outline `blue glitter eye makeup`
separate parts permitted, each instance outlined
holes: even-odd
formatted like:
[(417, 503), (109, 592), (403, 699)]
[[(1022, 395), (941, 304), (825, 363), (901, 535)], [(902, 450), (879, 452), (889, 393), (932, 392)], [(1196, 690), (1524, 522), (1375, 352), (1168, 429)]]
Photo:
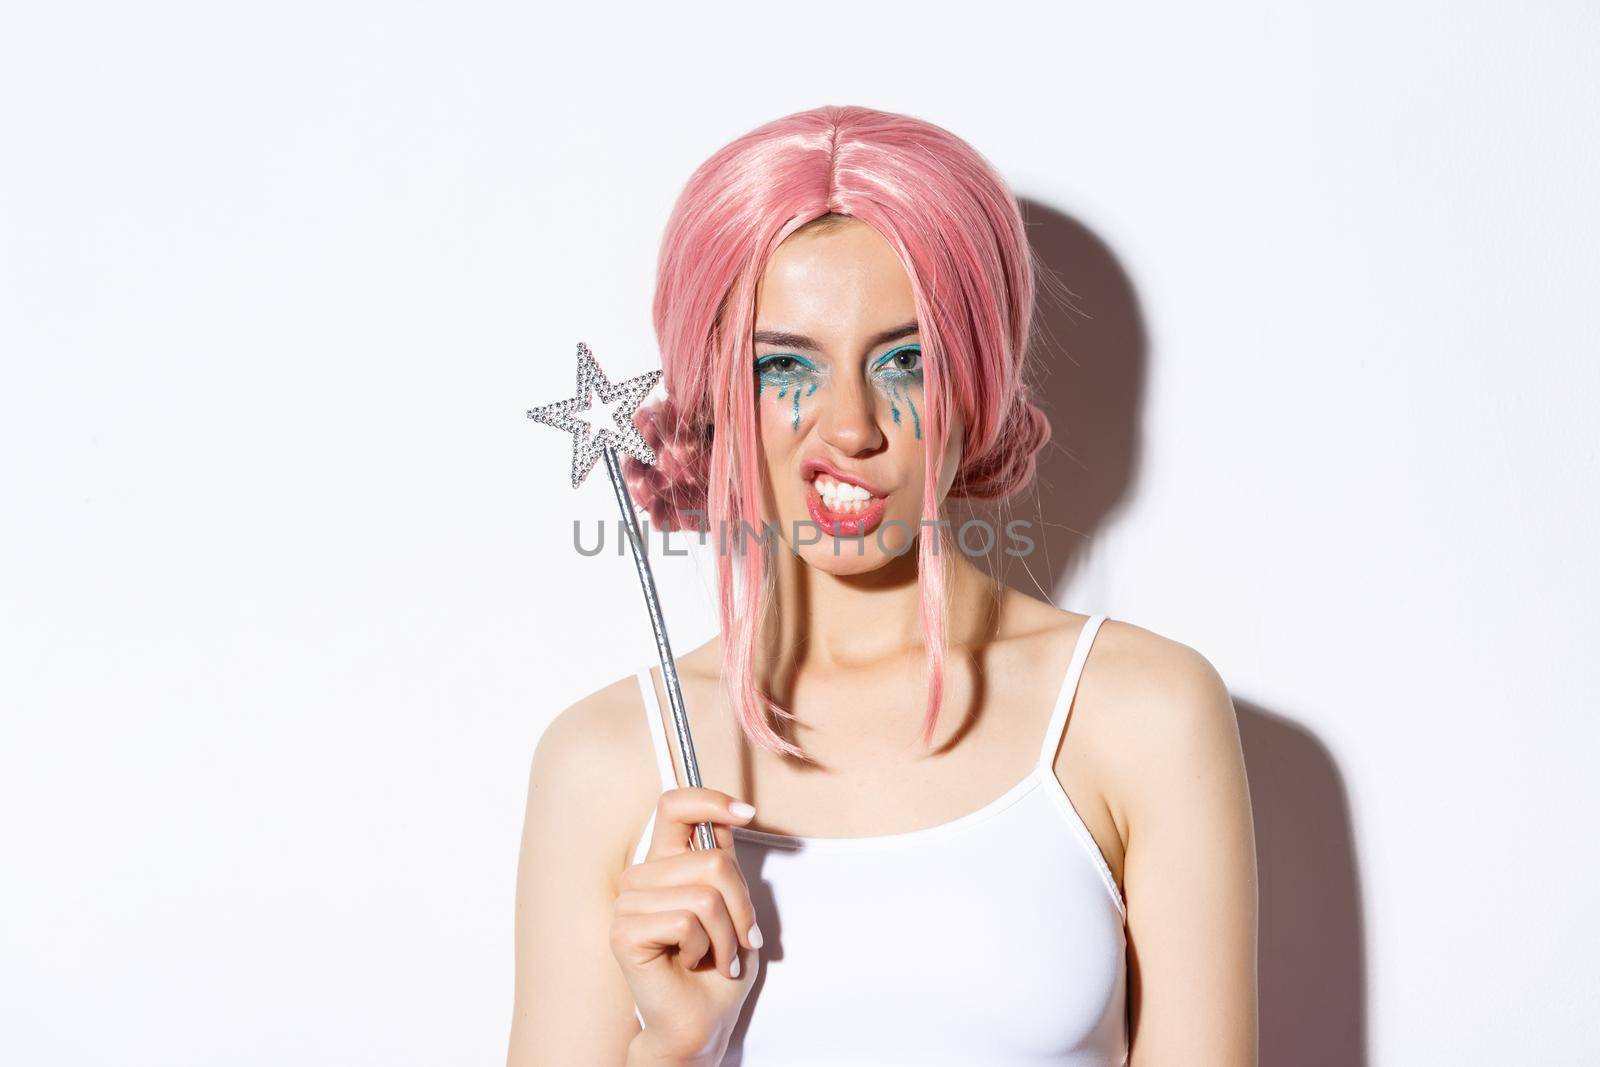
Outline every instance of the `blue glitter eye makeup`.
[(768, 386), (775, 388), (779, 398), (788, 397), (792, 391), (792, 428), (798, 432), (800, 418), (800, 401), (802, 394), (808, 397), (817, 390), (822, 371), (814, 364), (802, 357), (791, 354), (774, 354), (761, 357), (756, 362), (758, 401)]
[(894, 349), (882, 356), (873, 366), (879, 388), (889, 396), (891, 415), (895, 424), (900, 426), (902, 418), (901, 404), (909, 410), (916, 439), (921, 439), (920, 416), (908, 389), (921, 386), (923, 381), (921, 344), (907, 344)]
[[(900, 425), (904, 414), (908, 412), (916, 438), (921, 439), (920, 416), (909, 390), (922, 387), (923, 380), (922, 349), (919, 343), (900, 345), (877, 358), (871, 366), (873, 384), (889, 398), (891, 416), (895, 425)], [(778, 353), (758, 357), (755, 362), (758, 401), (770, 387), (780, 399), (791, 399), (791, 427), (798, 432), (801, 413), (801, 398), (812, 396), (826, 377), (825, 370), (804, 357), (790, 353)]]

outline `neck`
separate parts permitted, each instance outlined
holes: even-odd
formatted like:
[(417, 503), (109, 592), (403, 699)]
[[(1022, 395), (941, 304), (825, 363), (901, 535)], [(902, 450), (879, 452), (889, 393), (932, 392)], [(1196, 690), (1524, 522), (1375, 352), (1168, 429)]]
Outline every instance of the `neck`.
[[(811, 566), (789, 550), (775, 552), (775, 602), (771, 604), (760, 646), (769, 650), (769, 661), (812, 667), (848, 669), (913, 656), (919, 661), (925, 653), (918, 554), (915, 548), (866, 573), (839, 576)], [(968, 643), (990, 629), (997, 590), (995, 582), (952, 545), (944, 546), (934, 565), (946, 567), (948, 602), (946, 625), (950, 647)]]

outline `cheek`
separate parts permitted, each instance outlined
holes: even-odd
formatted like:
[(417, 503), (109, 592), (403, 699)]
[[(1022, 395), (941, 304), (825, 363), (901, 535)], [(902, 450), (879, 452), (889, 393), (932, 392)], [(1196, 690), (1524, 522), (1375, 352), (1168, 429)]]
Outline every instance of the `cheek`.
[(892, 424), (898, 429), (908, 431), (914, 440), (922, 440), (922, 419), (923, 409), (921, 380), (917, 378), (898, 378), (891, 375), (875, 379), (874, 386), (888, 403)]
[(815, 406), (820, 382), (814, 378), (796, 378), (784, 381), (758, 381), (757, 409), (764, 437), (773, 429), (782, 429), (791, 435), (797, 434)]

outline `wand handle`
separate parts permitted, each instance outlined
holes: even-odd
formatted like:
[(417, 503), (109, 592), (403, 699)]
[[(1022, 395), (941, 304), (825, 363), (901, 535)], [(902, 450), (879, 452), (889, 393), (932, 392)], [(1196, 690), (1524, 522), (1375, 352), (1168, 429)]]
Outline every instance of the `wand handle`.
[[(623, 518), (652, 625), (678, 744), (689, 787), (700, 788), (702, 784), (678, 675), (645, 546), (631, 498), (627, 491), (616, 449), (608, 440), (603, 445), (603, 457)], [(702, 851), (717, 848), (713, 825), (708, 821), (695, 826), (695, 847)]]

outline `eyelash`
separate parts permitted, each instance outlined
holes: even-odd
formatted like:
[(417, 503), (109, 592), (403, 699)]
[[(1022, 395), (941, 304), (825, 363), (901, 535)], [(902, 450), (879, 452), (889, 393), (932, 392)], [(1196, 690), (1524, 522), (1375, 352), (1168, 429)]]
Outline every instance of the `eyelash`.
[[(767, 355), (757, 360), (756, 369), (758, 375), (769, 378), (783, 380), (800, 376), (803, 371), (816, 371), (816, 367), (800, 357), (786, 354)], [(772, 364), (782, 360), (788, 360), (798, 365), (793, 367), (779, 369)]]
[[(921, 356), (921, 344), (910, 344), (901, 346), (888, 352), (875, 363), (873, 369), (895, 377), (908, 378), (920, 377), (922, 373), (920, 362)], [(779, 380), (800, 376), (803, 370), (814, 372), (818, 369), (812, 364), (798, 356), (787, 354), (775, 354), (762, 357), (755, 362), (758, 375)], [(911, 368), (888, 366), (897, 356), (908, 352), (917, 355), (918, 364)], [(799, 366), (780, 369), (774, 365), (783, 360), (791, 361)]]
[(900, 354), (910, 352), (915, 353), (918, 361), (913, 368), (904, 368), (896, 366), (887, 367), (887, 373), (897, 377), (910, 378), (920, 377), (922, 373), (921, 362), (921, 344), (908, 344), (892, 350), (884, 355), (873, 368), (876, 370), (883, 369)]

